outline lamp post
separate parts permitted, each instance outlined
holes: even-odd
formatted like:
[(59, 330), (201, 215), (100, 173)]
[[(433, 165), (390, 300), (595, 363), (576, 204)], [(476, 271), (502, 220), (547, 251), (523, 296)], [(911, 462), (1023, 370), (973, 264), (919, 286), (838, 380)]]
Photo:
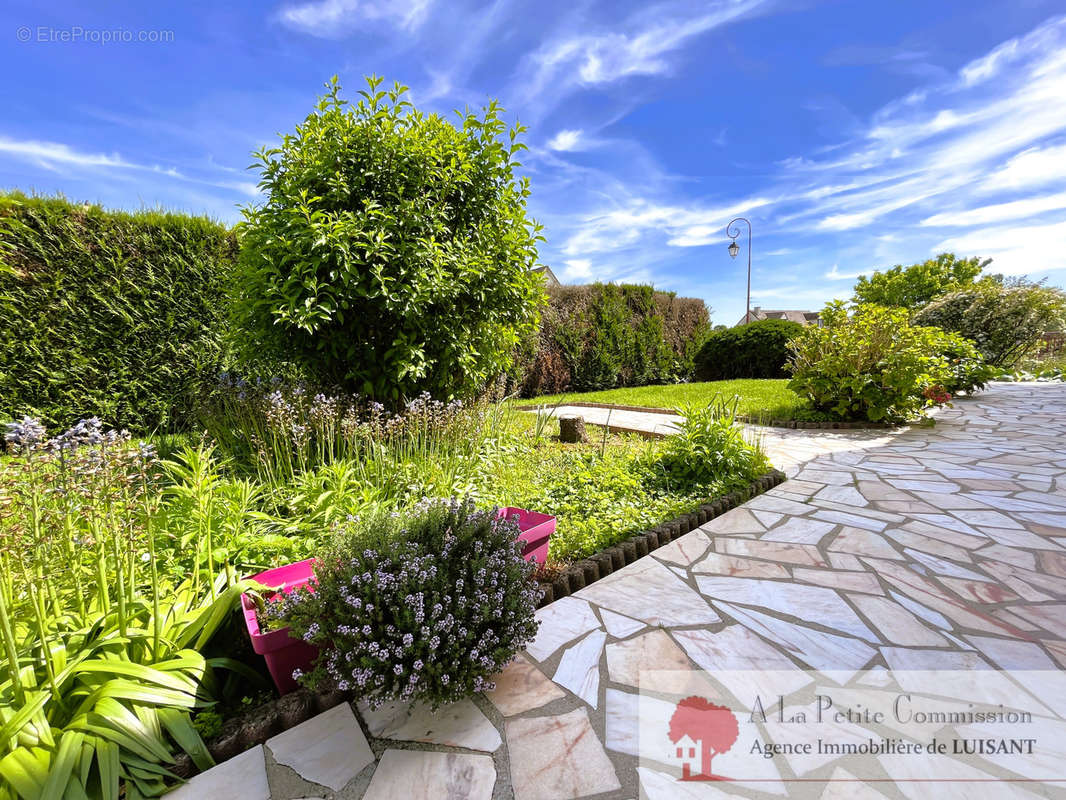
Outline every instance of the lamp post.
[(748, 230), (748, 243), (747, 256), (748, 260), (747, 271), (747, 286), (745, 324), (750, 322), (750, 295), (751, 273), (751, 252), (752, 230), (750, 221), (745, 218), (739, 217), (734, 219), (727, 225), (726, 232), (732, 241), (728, 246), (728, 251), (731, 257), (735, 259), (739, 252), (739, 246), (736, 241), (741, 232), (740, 228), (736, 227), (736, 223), (743, 222), (747, 224)]

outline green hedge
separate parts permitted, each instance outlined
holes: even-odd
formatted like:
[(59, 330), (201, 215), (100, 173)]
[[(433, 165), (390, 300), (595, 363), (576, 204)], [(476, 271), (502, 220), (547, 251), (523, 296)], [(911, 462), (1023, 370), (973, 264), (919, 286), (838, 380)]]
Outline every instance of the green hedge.
[(774, 319), (753, 322), (713, 333), (703, 345), (696, 357), (696, 377), (700, 380), (707, 381), (752, 378), (782, 378), (789, 377), (785, 367), (789, 357), (788, 343), (803, 330), (803, 325), (793, 321)]
[(39, 415), (50, 425), (66, 425), (83, 416), (99, 416), (108, 424), (144, 432), (156, 429), (180, 429), (188, 422), (193, 392), (203, 378), (216, 374), (221, 364), (229, 282), (236, 255), (235, 238), (224, 226), (204, 218), (152, 211), (123, 213), (53, 198), (0, 193), (0, 415)]
[(692, 378), (694, 358), (710, 330), (707, 307), (702, 300), (676, 297), (673, 293), (656, 291), (648, 285), (597, 284), (557, 287), (549, 290), (549, 305), (542, 311), (540, 331), (523, 356), (519, 381), (524, 396), (646, 385)]

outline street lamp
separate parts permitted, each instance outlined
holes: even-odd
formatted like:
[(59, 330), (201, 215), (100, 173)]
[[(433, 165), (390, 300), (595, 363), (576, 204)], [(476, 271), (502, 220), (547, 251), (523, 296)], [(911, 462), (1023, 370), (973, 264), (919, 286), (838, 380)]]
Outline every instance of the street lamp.
[(743, 222), (747, 224), (748, 230), (748, 247), (747, 251), (748, 259), (746, 309), (744, 321), (746, 323), (750, 322), (750, 295), (751, 273), (751, 252), (752, 230), (750, 221), (745, 218), (735, 218), (727, 225), (726, 233), (732, 240), (728, 247), (728, 251), (730, 256), (735, 259), (739, 252), (740, 248), (736, 241), (741, 232), (740, 228), (736, 226), (736, 223)]

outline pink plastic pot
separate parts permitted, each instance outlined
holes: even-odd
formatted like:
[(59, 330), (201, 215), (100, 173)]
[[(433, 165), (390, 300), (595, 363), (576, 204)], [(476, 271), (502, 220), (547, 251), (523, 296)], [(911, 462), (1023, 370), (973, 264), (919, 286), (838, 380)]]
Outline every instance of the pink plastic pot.
[[(286, 694), (297, 689), (298, 685), (292, 676), (295, 669), (309, 671), (319, 652), (318, 648), (290, 635), (290, 628), (284, 628), (264, 632), (260, 631), (254, 600), (242, 593), (242, 610), (254, 651), (264, 657), (269, 672), (280, 694)], [(314, 558), (304, 561), (268, 570), (256, 575), (252, 579), (281, 593), (288, 593), (300, 586), (306, 585), (313, 576)]]
[(523, 555), (526, 560), (533, 560), (540, 565), (545, 564), (547, 557), (550, 537), (556, 528), (556, 517), (541, 513), (513, 507), (507, 507), (499, 510), (499, 516), (511, 519), (517, 515), (517, 520), (520, 530), (519, 539), (523, 541)]

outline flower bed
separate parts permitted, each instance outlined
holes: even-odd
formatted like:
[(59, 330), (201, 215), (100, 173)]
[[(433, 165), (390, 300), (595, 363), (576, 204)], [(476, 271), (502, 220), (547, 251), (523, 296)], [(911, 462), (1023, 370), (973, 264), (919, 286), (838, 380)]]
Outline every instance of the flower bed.
[(773, 469), (754, 481), (745, 489), (735, 491), (701, 505), (696, 511), (668, 520), (656, 527), (638, 534), (556, 571), (550, 578), (537, 578), (543, 593), (537, 608), (571, 594), (625, 566), (695, 529), (716, 517), (783, 482), (787, 478), (783, 472)]

